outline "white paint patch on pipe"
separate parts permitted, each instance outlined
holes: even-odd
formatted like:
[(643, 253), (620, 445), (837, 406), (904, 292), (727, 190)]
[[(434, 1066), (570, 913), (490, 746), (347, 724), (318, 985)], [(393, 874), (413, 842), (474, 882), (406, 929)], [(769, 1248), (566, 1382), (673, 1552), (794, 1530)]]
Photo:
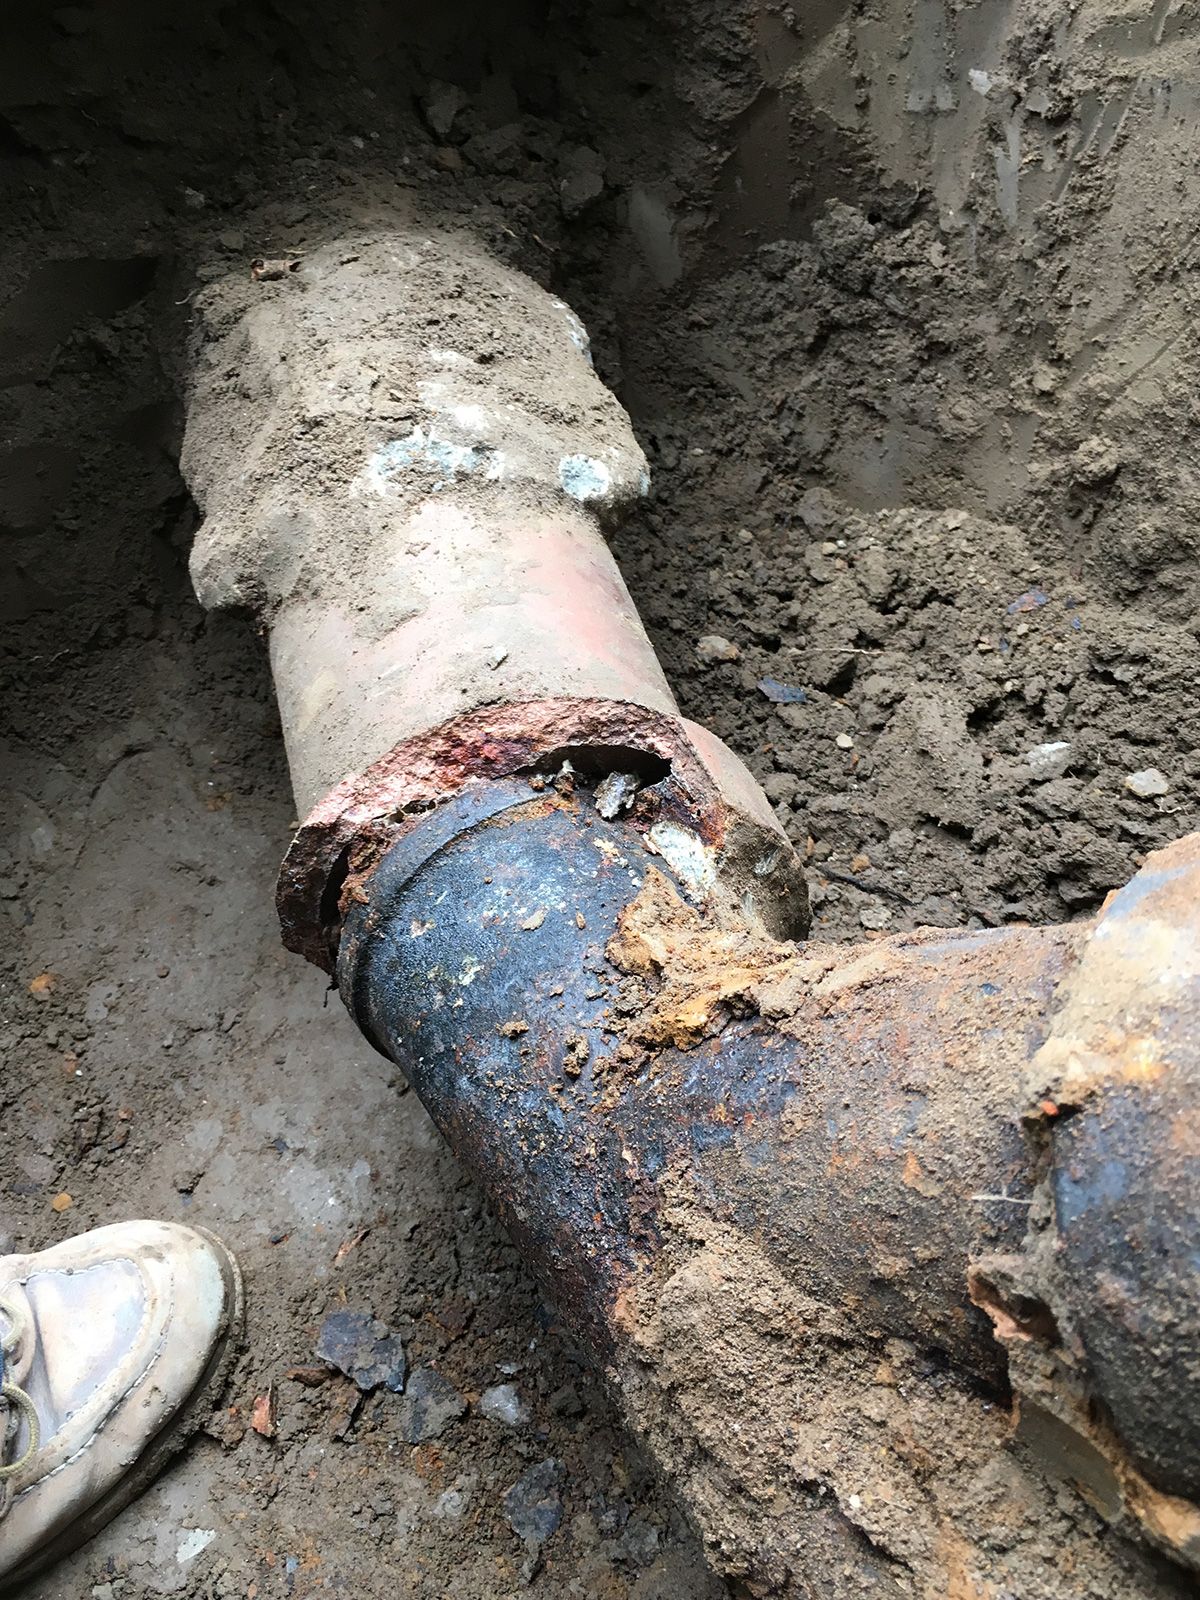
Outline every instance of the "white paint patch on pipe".
[(562, 458), (559, 465), (559, 480), (564, 491), (574, 499), (582, 503), (604, 499), (610, 494), (612, 486), (612, 475), (608, 466), (596, 458), (579, 455), (570, 455)]
[(404, 438), (389, 441), (372, 453), (360, 481), (375, 495), (385, 496), (391, 492), (396, 480), (415, 470), (435, 471), (438, 475), (431, 487), (434, 493), (447, 488), (460, 476), (490, 465), (491, 448), (480, 444), (462, 444), (439, 436), (432, 427), (427, 430), (418, 425)]

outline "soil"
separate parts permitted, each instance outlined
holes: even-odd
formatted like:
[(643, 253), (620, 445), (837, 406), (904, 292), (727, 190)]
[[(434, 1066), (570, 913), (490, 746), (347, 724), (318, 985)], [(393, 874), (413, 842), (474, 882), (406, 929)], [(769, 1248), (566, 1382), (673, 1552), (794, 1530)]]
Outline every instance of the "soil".
[[(556, 290), (579, 312), (654, 470), (652, 498), (614, 534), (614, 547), (682, 706), (748, 760), (809, 860), (820, 937), (869, 939), (885, 930), (1086, 917), (1152, 848), (1197, 827), (1200, 802), (1195, 448), (1196, 16), (1191, 3), (1021, 0), (1009, 8), (832, 0), (805, 9), (729, 3), (416, 6), (205, 3), (183, 9), (121, 3), (9, 7), (0, 25), (0, 577), (4, 838), (0, 844), (3, 1231), (23, 1250), (134, 1213), (201, 1221), (237, 1249), (250, 1281), (250, 1336), (227, 1403), (189, 1454), (117, 1525), (30, 1590), (39, 1597), (509, 1595), (714, 1596), (729, 1592), (618, 1421), (615, 1409), (397, 1074), (367, 1049), (314, 972), (280, 950), (271, 886), (294, 819), (266, 663), (249, 623), (201, 614), (185, 574), (195, 515), (178, 473), (179, 380), (196, 290), (234, 265), (304, 255), (337, 219), (420, 207)], [(455, 1391), (420, 1442), (398, 1396), (287, 1376), (312, 1364), (323, 1318), (342, 1309), (371, 1311)], [(256, 1400), (274, 1393), (274, 1438), (250, 1427)], [(509, 1383), (520, 1405), (484, 1395)]]

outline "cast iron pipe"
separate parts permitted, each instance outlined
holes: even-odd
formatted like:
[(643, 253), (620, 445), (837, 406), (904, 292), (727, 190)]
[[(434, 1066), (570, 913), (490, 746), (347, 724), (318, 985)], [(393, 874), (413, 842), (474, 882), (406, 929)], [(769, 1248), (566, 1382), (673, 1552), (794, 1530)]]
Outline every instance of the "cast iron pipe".
[[(205, 514), (192, 565), (202, 599), (256, 605), (266, 622), (301, 824), (279, 883), (285, 941), (331, 971), (364, 1033), (406, 1071), (452, 1146), (478, 1176), (544, 1281), (621, 1387), (627, 1410), (678, 1482), (718, 1563), (758, 1592), (861, 1593), (868, 1582), (944, 1595), (966, 1562), (985, 1595), (1022, 1584), (1021, 1561), (1052, 1558), (1055, 1534), (1036, 1513), (1016, 1543), (999, 1535), (1014, 1514), (993, 1499), (947, 1500), (945, 1482), (990, 1471), (1004, 1446), (1004, 1366), (1019, 1395), (1017, 1445), (1004, 1458), (1031, 1507), (1049, 1504), (1042, 1470), (1074, 1482), (1114, 1525), (1200, 1567), (1200, 1283), (1194, 1250), (1200, 1062), (1196, 839), (1156, 858), (1092, 928), (901, 936), (856, 950), (805, 945), (806, 897), (796, 858), (742, 764), (678, 713), (598, 527), (641, 487), (645, 469), (622, 413), (591, 372), (581, 328), (566, 308), (462, 241), (377, 231), (333, 245), (279, 284), (223, 283), (205, 296), (184, 462)], [(891, 1372), (911, 1446), (887, 1492), (913, 1501), (902, 1548), (861, 1491), (880, 1446), (863, 1424), (867, 1361)], [(1077, 1506), (1069, 1556), (1091, 1592), (1173, 1594), (1179, 1582), (1124, 1542), (1085, 1533)], [(697, 1358), (721, 1347), (730, 1399)]]

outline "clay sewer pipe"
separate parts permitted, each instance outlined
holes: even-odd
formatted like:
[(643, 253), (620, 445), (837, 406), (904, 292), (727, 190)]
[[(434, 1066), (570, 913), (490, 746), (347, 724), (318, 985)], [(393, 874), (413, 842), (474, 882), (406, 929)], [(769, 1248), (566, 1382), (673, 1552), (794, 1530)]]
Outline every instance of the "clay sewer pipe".
[(561, 1309), (602, 1363), (620, 1376), (689, 1238), (717, 1226), (746, 1245), (746, 1258), (836, 1313), (851, 1340), (901, 1339), (937, 1356), (975, 1398), (1017, 1390), (1079, 1448), (1066, 1466), (1111, 1520), (1200, 1568), (1200, 1334), (1196, 1160), (1200, 1126), (1200, 835), (1155, 855), (1089, 926), (897, 935), (855, 949), (807, 943), (808, 899), (798, 861), (755, 780), (718, 739), (681, 717), (601, 530), (646, 488), (646, 468), (624, 412), (592, 372), (583, 326), (565, 305), (464, 240), (396, 230), (338, 239), (281, 282), (220, 281), (205, 292), (192, 363), (184, 468), (204, 517), (192, 557), (195, 588), (206, 606), (252, 606), (264, 621), (301, 824), (284, 863), (277, 896), (285, 943), (331, 974), (364, 1035), (402, 1068)]

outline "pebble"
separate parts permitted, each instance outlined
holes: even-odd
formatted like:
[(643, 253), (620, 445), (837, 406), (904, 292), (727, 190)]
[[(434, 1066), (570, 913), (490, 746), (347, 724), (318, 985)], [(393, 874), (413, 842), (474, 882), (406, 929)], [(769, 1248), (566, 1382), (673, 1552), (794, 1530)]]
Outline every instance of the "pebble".
[(1063, 776), (1071, 762), (1073, 748), (1069, 742), (1057, 741), (1038, 745), (1026, 753), (1025, 759), (1035, 780), (1042, 781), (1049, 781)]
[(461, 111), (469, 104), (469, 96), (457, 85), (436, 80), (431, 83), (429, 92), (423, 104), (423, 109), (430, 128), (440, 139), (445, 139)]
[(532, 1466), (503, 1494), (503, 1509), (509, 1524), (518, 1537), (539, 1545), (554, 1533), (562, 1521), (563, 1511), (561, 1488), (565, 1478), (565, 1468), (560, 1460), (549, 1458)]
[(796, 686), (784, 683), (772, 677), (765, 677), (757, 681), (757, 686), (761, 693), (772, 703), (778, 705), (798, 705), (806, 703), (807, 697), (804, 690)]
[(1128, 774), (1124, 780), (1124, 787), (1139, 799), (1151, 799), (1167, 795), (1171, 789), (1170, 781), (1165, 774), (1155, 768), (1147, 768)]
[(842, 733), (836, 736), (835, 743), (839, 749), (848, 751), (854, 747), (854, 741), (853, 737), (846, 733)]
[(396, 1407), (396, 1426), (401, 1438), (408, 1444), (418, 1444), (439, 1437), (450, 1424), (463, 1416), (467, 1409), (466, 1401), (448, 1381), (430, 1367), (415, 1369), (407, 1384), (403, 1398)]
[(891, 912), (886, 908), (877, 904), (865, 906), (859, 913), (859, 922), (866, 929), (876, 931), (882, 930), (888, 926), (891, 920)]
[(365, 1392), (382, 1385), (396, 1393), (403, 1391), (406, 1372), (406, 1359), (401, 1341), (392, 1335), (388, 1326), (367, 1313), (352, 1311), (336, 1311), (328, 1314), (322, 1323), (316, 1350), (318, 1358), (342, 1372)]
[(715, 635), (705, 635), (698, 640), (695, 647), (697, 656), (704, 662), (732, 662), (738, 660), (741, 654), (740, 648), (736, 644), (721, 636)]
[(500, 1384), (486, 1389), (480, 1397), (479, 1408), (480, 1415), (515, 1428), (529, 1421), (529, 1411), (515, 1386), (511, 1384)]

